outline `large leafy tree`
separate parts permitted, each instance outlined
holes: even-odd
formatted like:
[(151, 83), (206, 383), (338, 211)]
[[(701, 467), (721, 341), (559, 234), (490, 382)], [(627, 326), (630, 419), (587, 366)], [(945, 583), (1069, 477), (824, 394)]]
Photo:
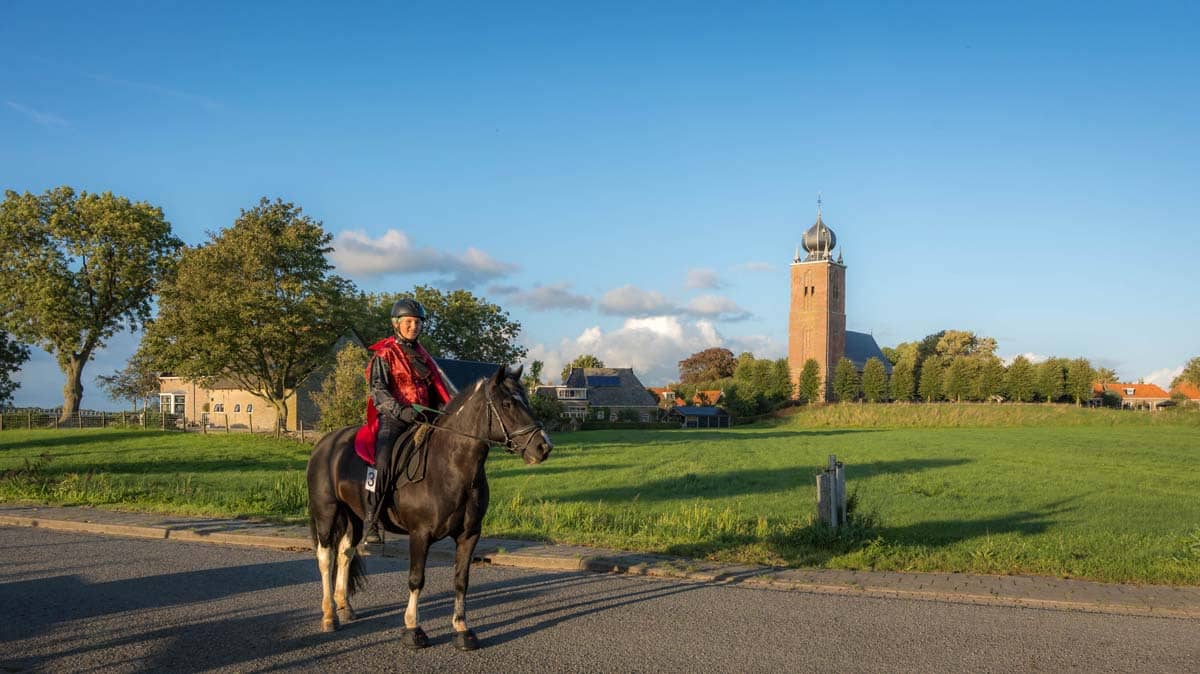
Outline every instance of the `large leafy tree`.
[(129, 360), (124, 368), (110, 375), (101, 375), (95, 378), (97, 382), (113, 399), (128, 400), (136, 410), (139, 401), (145, 409), (147, 399), (153, 396), (160, 390), (159, 373), (153, 366), (144, 350), (139, 349)]
[(1084, 400), (1090, 400), (1093, 394), (1093, 386), (1096, 379), (1096, 373), (1087, 358), (1076, 358), (1067, 363), (1065, 381), (1065, 393), (1073, 399), (1077, 405), (1082, 405)]
[(850, 359), (843, 357), (838, 362), (834, 370), (833, 383), (833, 390), (838, 402), (852, 402), (858, 399), (862, 390), (859, 375), (853, 363)]
[(0, 409), (6, 407), (11, 401), (13, 392), (19, 387), (19, 383), (14, 380), (11, 374), (19, 370), (21, 366), (29, 357), (29, 348), (16, 341), (7, 333), (0, 329)]
[(910, 401), (913, 397), (915, 385), (913, 366), (910, 360), (902, 359), (893, 366), (893, 371), (890, 380), (890, 390), (891, 398), (896, 401)]
[(805, 403), (810, 403), (817, 402), (820, 396), (821, 381), (820, 380), (820, 367), (818, 362), (811, 358), (806, 360), (802, 368), (798, 383), (798, 395), (801, 401)]
[(2, 326), (22, 341), (33, 343), (53, 354), (66, 377), (62, 415), (64, 420), (77, 412), (83, 392), (82, 375), (85, 366), (120, 328), (135, 330), (150, 318), (152, 297), (174, 261), (183, 243), (175, 237), (160, 208), (109, 193), (93, 194), (63, 186), (38, 195), (8, 191), (0, 208), (0, 301)]
[(561, 373), (561, 382), (565, 384), (571, 372), (575, 368), (602, 368), (606, 366), (599, 358), (591, 354), (583, 354), (578, 356), (564, 367)]
[(503, 308), (462, 289), (443, 291), (430, 286), (417, 285), (410, 292), (393, 294), (389, 293), (367, 295), (366, 322), (357, 328), (369, 343), (392, 334), (390, 311), (395, 301), (404, 297), (416, 299), (425, 307), (427, 314), (420, 341), (431, 354), (438, 357), (502, 364), (513, 364), (525, 357), (527, 350), (515, 342), (522, 327)]
[(1017, 355), (1009, 366), (1006, 375), (1006, 389), (1010, 398), (1018, 402), (1025, 402), (1030, 401), (1037, 390), (1037, 374), (1033, 365), (1024, 355)]
[(971, 381), (973, 373), (972, 360), (965, 356), (954, 356), (943, 376), (942, 387), (945, 396), (948, 400), (959, 402), (969, 397), (971, 388)]
[(331, 238), (320, 225), (291, 203), (263, 198), (255, 207), (243, 211), (231, 227), (211, 234), (208, 243), (185, 250), (174, 276), (161, 290), (159, 317), (150, 324), (144, 341), (159, 368), (208, 384), (218, 377), (229, 377), (242, 388), (266, 398), (275, 407), (280, 424), (287, 420), (287, 398), (316, 371), (328, 365), (333, 346), (361, 314), (351, 283), (331, 273), (327, 259)]
[(1056, 402), (1066, 394), (1065, 374), (1066, 367), (1064, 359), (1051, 357), (1037, 366), (1036, 391), (1044, 402)]
[(696, 384), (733, 376), (738, 363), (732, 352), (728, 349), (720, 347), (713, 347), (696, 353), (683, 360), (679, 361), (680, 383)]
[[(1104, 383), (1116, 383), (1119, 381), (1117, 373), (1113, 369), (1102, 367), (1097, 369), (1096, 374), (1097, 381)], [(1196, 359), (1197, 367), (1197, 376), (1200, 377), (1200, 359)]]
[(345, 426), (360, 424), (365, 420), (367, 392), (365, 374), (369, 353), (356, 343), (348, 342), (337, 353), (335, 367), (326, 374), (318, 390), (313, 392), (312, 398), (320, 413), (318, 425), (321, 430), (328, 431)]
[(943, 393), (942, 382), (944, 368), (940, 356), (932, 355), (925, 359), (920, 370), (918, 382), (918, 393), (921, 399), (927, 402), (934, 402), (940, 399)]
[(1200, 388), (1200, 357), (1193, 357), (1184, 367), (1183, 372), (1172, 380), (1171, 385), (1172, 388), (1184, 383), (1189, 383)]
[(886, 369), (882, 361), (877, 358), (873, 357), (866, 360), (862, 376), (862, 389), (865, 400), (872, 403), (886, 401), (888, 397), (888, 386)]

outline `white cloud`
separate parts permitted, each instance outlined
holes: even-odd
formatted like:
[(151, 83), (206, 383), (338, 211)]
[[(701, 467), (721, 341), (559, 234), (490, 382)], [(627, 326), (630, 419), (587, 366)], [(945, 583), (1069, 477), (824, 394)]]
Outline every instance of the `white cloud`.
[(1184, 365), (1173, 368), (1162, 368), (1155, 370), (1141, 378), (1144, 382), (1158, 385), (1165, 390), (1169, 391), (1171, 382), (1184, 371)]
[(593, 301), (591, 297), (570, 292), (571, 285), (568, 281), (544, 286), (538, 284), (526, 291), (514, 286), (506, 286), (494, 285), (489, 287), (489, 292), (507, 296), (510, 302), (540, 311), (546, 311), (558, 309), (587, 309), (591, 308)]
[(726, 297), (715, 295), (705, 295), (692, 299), (687, 306), (687, 312), (698, 317), (719, 318), (726, 321), (734, 321), (745, 320), (751, 316), (750, 312), (738, 305), (733, 300)]
[(691, 289), (716, 289), (721, 288), (724, 284), (719, 280), (716, 270), (705, 268), (690, 269), (686, 274), (685, 287)]
[(733, 269), (741, 271), (763, 272), (774, 271), (775, 266), (770, 263), (758, 261), (752, 261), (737, 265)]
[(469, 288), (492, 279), (502, 277), (516, 271), (517, 266), (496, 260), (481, 250), (470, 248), (460, 255), (443, 252), (430, 247), (416, 248), (405, 233), (395, 229), (391, 229), (375, 240), (361, 231), (352, 230), (339, 233), (335, 238), (331, 258), (339, 270), (351, 275), (369, 276), (387, 274), (430, 273), (449, 277), (445, 285)]
[(530, 347), (526, 362), (539, 359), (545, 363), (543, 379), (556, 383), (565, 364), (582, 354), (593, 354), (610, 367), (631, 367), (646, 386), (664, 384), (678, 379), (678, 362), (694, 353), (710, 347), (725, 345), (726, 341), (710, 321), (702, 320), (687, 323), (674, 316), (653, 316), (626, 319), (620, 328), (606, 333), (599, 327), (588, 328), (575, 338), (564, 338), (556, 347), (539, 344)]
[(48, 127), (53, 126), (68, 126), (68, 122), (63, 118), (53, 114), (37, 110), (25, 105), (15, 102), (6, 100), (5, 102), (8, 107), (24, 115), (37, 124)]
[(1038, 354), (1030, 352), (1010, 356), (999, 356), (1006, 367), (1009, 366), (1018, 355), (1023, 356), (1029, 361), (1034, 364), (1040, 363), (1046, 361), (1049, 357), (1045, 355)]
[(628, 285), (608, 291), (600, 300), (599, 305), (602, 312), (612, 315), (645, 317), (677, 314), (680, 310), (676, 305), (657, 292), (643, 290), (632, 285)]

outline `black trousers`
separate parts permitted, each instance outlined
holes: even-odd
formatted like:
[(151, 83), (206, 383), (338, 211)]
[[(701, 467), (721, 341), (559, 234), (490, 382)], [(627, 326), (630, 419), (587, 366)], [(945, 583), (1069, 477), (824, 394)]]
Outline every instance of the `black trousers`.
[(381, 418), (377, 434), (375, 458), (376, 459), (377, 481), (378, 488), (383, 488), (383, 479), (390, 471), (391, 451), (398, 437), (408, 428), (408, 424), (395, 420)]

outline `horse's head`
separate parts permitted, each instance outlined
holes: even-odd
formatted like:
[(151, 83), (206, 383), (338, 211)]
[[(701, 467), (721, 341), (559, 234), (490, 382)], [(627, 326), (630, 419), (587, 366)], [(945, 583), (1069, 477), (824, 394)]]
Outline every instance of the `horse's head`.
[(483, 384), (489, 416), (488, 425), (491, 439), (501, 445), (510, 453), (519, 454), (527, 464), (535, 464), (544, 461), (552, 450), (553, 445), (543, 426), (531, 409), (526, 391), (520, 380), (523, 367), (512, 370), (506, 366), (502, 366)]

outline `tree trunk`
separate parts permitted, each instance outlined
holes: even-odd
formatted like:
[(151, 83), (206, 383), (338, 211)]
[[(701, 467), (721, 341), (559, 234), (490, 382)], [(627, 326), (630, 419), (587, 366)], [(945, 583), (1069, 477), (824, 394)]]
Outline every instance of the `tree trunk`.
[(276, 424), (274, 429), (277, 434), (285, 430), (288, 417), (288, 407), (285, 399), (270, 399), (276, 411)]
[(74, 354), (67, 363), (64, 372), (66, 376), (66, 383), (64, 387), (64, 401), (60, 418), (60, 423), (66, 423), (78, 412), (83, 390), (81, 379), (83, 367), (87, 359)]

